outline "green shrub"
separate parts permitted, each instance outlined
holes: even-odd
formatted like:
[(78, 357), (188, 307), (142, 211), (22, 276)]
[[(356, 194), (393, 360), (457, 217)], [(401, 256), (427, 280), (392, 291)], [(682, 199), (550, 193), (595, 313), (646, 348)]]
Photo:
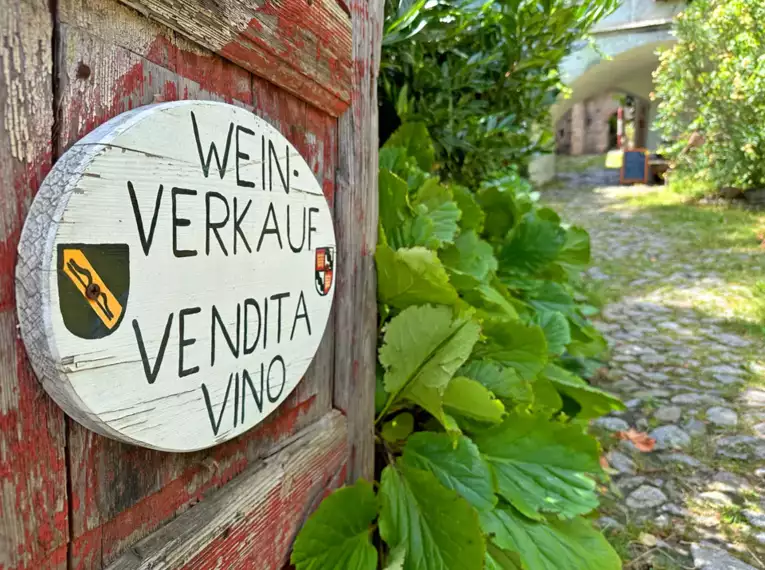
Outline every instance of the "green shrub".
[(598, 505), (596, 482), (603, 476), (598, 442), (586, 433), (589, 420), (622, 407), (620, 401), (586, 382), (606, 344), (586, 317), (595, 311), (577, 291), (579, 275), (590, 259), (589, 235), (581, 228), (565, 225), (553, 210), (543, 207), (524, 175), (529, 157), (549, 146), (548, 109), (561, 87), (557, 67), (572, 45), (619, 0), (508, 0), (492, 1), (388, 0), (379, 90), (381, 103), (379, 197), (379, 241), (376, 253), (379, 316), (375, 436), (377, 446), (375, 484), (360, 481), (329, 496), (305, 525), (294, 545), (292, 561), (298, 570), (618, 570), (620, 558), (585, 517)]
[(550, 151), (555, 138), (550, 130), (549, 108), (562, 88), (558, 70), (560, 62), (597, 21), (619, 4), (619, 0), (589, 0), (583, 3), (564, 0), (505, 0), (491, 1), (387, 0), (386, 21), (378, 96), (382, 105), (380, 128), (382, 141), (402, 122), (420, 121), (426, 125), (433, 137), (442, 176), (473, 188), (498, 169), (514, 165), (525, 175), (528, 161), (535, 153)]
[(617, 554), (584, 517), (598, 505), (596, 481), (602, 474), (599, 443), (586, 432), (589, 419), (623, 407), (616, 398), (589, 385), (576, 371), (586, 371), (606, 344), (585, 316), (592, 309), (577, 302), (576, 285), (579, 273), (590, 261), (589, 235), (582, 228), (564, 225), (553, 210), (540, 206), (528, 183), (511, 168), (483, 182), (475, 192), (443, 181), (432, 173), (435, 152), (422, 124), (403, 124), (380, 153), (380, 235), (376, 254), (380, 327), (375, 433), (378, 446), (378, 487), (363, 481), (332, 494), (309, 520), (295, 542), (292, 560), (298, 570), (465, 570), (500, 569), (561, 570), (616, 570), (622, 566)]
[[(731, 187), (747, 189), (765, 187), (765, 84), (765, 3), (751, 0), (696, 0), (676, 20), (677, 43), (661, 55), (660, 65), (654, 76), (656, 84), (655, 97), (660, 101), (657, 123), (665, 140), (672, 141), (665, 152), (677, 162), (677, 170), (719, 187)], [(706, 138), (703, 145), (684, 152), (694, 131)]]

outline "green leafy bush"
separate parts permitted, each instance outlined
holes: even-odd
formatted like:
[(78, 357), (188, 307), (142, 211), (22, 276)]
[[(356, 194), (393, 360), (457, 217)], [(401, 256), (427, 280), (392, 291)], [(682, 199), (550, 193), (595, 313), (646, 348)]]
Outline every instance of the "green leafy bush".
[(379, 487), (361, 481), (330, 496), (309, 520), (295, 542), (292, 560), (298, 570), (464, 570), (499, 569), (560, 570), (616, 570), (622, 566), (617, 554), (584, 517), (598, 505), (596, 481), (601, 475), (599, 443), (586, 433), (589, 419), (622, 407), (616, 398), (591, 386), (576, 373), (605, 348), (603, 340), (585, 316), (589, 309), (577, 302), (575, 287), (579, 271), (590, 261), (589, 237), (582, 228), (564, 225), (556, 213), (537, 204), (537, 195), (513, 169), (482, 183), (475, 193), (432, 175), (434, 152), (424, 125), (406, 123), (391, 138), (380, 154), (380, 236), (376, 255), (380, 320), (376, 429)]
[(511, 164), (517, 166), (523, 175), (529, 159), (536, 153), (551, 150), (553, 135), (545, 126), (550, 124), (548, 110), (562, 88), (557, 67), (576, 41), (581, 41), (595, 23), (619, 4), (619, 0), (589, 0), (583, 3), (564, 0), (501, 0), (491, 1), (387, 0), (383, 55), (379, 84), (379, 95), (382, 106), (380, 130), (384, 141), (400, 122), (422, 121), (431, 132), (444, 176), (472, 187), (499, 169)]
[[(765, 30), (761, 24), (765, 19), (765, 3), (751, 0), (696, 0), (676, 20), (677, 44), (662, 54), (660, 65), (654, 75), (656, 84), (655, 97), (660, 101), (657, 123), (665, 140), (670, 141), (666, 153), (676, 160), (678, 170), (719, 187), (732, 187), (745, 189), (765, 187), (765, 99), (761, 96), (765, 89)], [(705, 139), (703, 144), (684, 152), (694, 131), (700, 133)]]

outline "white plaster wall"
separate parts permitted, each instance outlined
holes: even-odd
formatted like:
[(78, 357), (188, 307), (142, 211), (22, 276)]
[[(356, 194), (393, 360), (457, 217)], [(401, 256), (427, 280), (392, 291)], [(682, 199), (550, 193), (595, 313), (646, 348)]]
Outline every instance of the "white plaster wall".
[[(589, 46), (570, 54), (561, 64), (561, 76), (564, 82), (570, 86), (583, 75), (599, 64), (608, 62), (619, 56), (628, 52), (634, 53), (630, 59), (620, 59), (619, 67), (623, 69), (632, 65), (643, 66), (647, 58), (651, 57), (656, 49), (663, 45), (668, 45), (675, 40), (670, 30), (658, 30), (660, 31), (637, 32), (633, 31), (607, 35), (596, 39), (597, 49)], [(655, 46), (646, 53), (645, 50), (633, 51), (644, 46)]]
[(592, 29), (595, 34), (599, 30), (606, 29), (621, 25), (632, 23), (670, 18), (674, 16), (684, 8), (686, 2), (653, 0), (624, 0), (616, 11), (606, 18), (599, 22), (597, 26)]

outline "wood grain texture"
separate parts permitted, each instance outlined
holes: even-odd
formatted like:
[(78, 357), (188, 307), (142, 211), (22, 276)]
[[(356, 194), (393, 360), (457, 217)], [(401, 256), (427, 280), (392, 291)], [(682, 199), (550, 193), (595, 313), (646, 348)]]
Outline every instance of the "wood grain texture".
[(378, 208), (377, 176), (378, 166), (378, 129), (377, 76), (379, 69), (383, 13), (383, 0), (358, 0), (350, 4), (353, 29), (353, 83), (351, 108), (339, 121), (339, 160), (338, 185), (335, 201), (336, 236), (338, 247), (338, 258), (344, 261), (339, 265), (335, 312), (336, 355), (335, 362), (335, 406), (347, 413), (351, 448), (350, 480), (360, 477), (371, 478), (374, 470), (374, 449), (373, 434), (377, 333), (375, 251), (377, 240)]
[[(298, 148), (307, 143), (306, 160), (325, 176), (318, 176), (327, 197), (333, 193), (337, 143), (336, 120), (313, 107), (306, 107), (299, 99), (256, 77), (247, 91), (241, 87), (244, 70), (182, 39), (171, 31), (143, 17), (130, 8), (109, 0), (61, 0), (61, 55), (61, 149), (124, 109), (163, 99), (208, 98), (245, 105), (258, 104), (257, 112), (280, 130)], [(72, 569), (99, 570), (135, 542), (187, 509), (254, 463), (270, 454), (296, 431), (313, 423), (331, 408), (333, 345), (330, 324), (314, 363), (289, 400), (262, 425), (243, 436), (207, 452), (178, 455), (144, 450), (96, 435), (69, 420), (69, 457), (72, 492)], [(78, 77), (81, 61), (91, 69), (89, 77)], [(192, 79), (177, 73), (182, 58), (196, 63), (180, 69)], [(258, 103), (269, 92), (270, 108)], [(299, 110), (301, 105), (307, 109), (305, 123)], [(319, 127), (309, 126), (316, 122), (324, 124), (323, 136)], [(311, 133), (320, 139), (312, 142)]]
[(336, 116), (343, 112), (350, 101), (351, 77), (351, 28), (348, 16), (334, 0), (269, 0), (251, 3), (228, 0), (213, 3), (196, 0), (121, 0), (126, 4), (193, 41), (326, 111)]
[(314, 425), (294, 436), (281, 451), (241, 474), (222, 489), (217, 491), (164, 527), (136, 544), (109, 566), (108, 570), (188, 569), (203, 570), (216, 568), (237, 569), (280, 570), (287, 560), (293, 539), (305, 518), (342, 471), (347, 457), (347, 435), (344, 416), (336, 412), (331, 412)]
[[(212, 55), (202, 55), (177, 49), (159, 34), (147, 49), (153, 58), (187, 74), (183, 75), (113, 43), (108, 43), (99, 37), (76, 26), (61, 23), (58, 53), (62, 55), (60, 63), (58, 105), (60, 109), (59, 146), (63, 151), (95, 128), (118, 114), (149, 103), (182, 99), (206, 99), (223, 101), (251, 109), (252, 96), (251, 75), (245, 71)], [(126, 20), (125, 29), (131, 29)]]
[(63, 414), (42, 390), (31, 371), (16, 329), (13, 271), (16, 257), (16, 248), (26, 211), (39, 184), (51, 166), (51, 133), (53, 124), (51, 67), (52, 23), (47, 1), (30, 0), (5, 2), (0, 10), (0, 570), (62, 569), (66, 568), (66, 547), (68, 527), (68, 505), (66, 496), (65, 443), (65, 427)]

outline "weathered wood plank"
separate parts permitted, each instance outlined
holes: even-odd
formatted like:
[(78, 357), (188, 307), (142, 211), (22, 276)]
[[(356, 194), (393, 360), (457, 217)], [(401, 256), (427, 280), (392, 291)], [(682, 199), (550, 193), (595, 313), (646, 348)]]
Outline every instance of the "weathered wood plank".
[(350, 101), (351, 71), (351, 31), (348, 16), (334, 0), (317, 0), (307, 3), (302, 0), (271, 0), (261, 3), (238, 2), (233, 0), (211, 3), (198, 0), (120, 0), (151, 18), (175, 30), (185, 37), (281, 87), (303, 99), (336, 116), (342, 113)]
[(109, 566), (109, 570), (146, 570), (159, 567), (169, 570), (182, 568), (203, 570), (215, 568), (237, 569), (280, 570), (287, 559), (294, 536), (311, 510), (343, 469), (347, 456), (347, 436), (345, 418), (337, 412), (332, 412), (290, 440), (283, 450), (244, 472), (223, 488), (213, 493), (188, 511), (138, 543)]
[(336, 296), (335, 406), (347, 413), (351, 449), (350, 478), (372, 477), (374, 458), (373, 429), (377, 331), (376, 296), (376, 281), (374, 254), (377, 239), (378, 207), (377, 179), (378, 161), (378, 134), (377, 77), (379, 68), (383, 12), (383, 0), (358, 1), (351, 5), (353, 28), (353, 85), (351, 109), (339, 120), (339, 159), (338, 186), (335, 201), (336, 238), (338, 247), (338, 279)]
[(39, 0), (4, 2), (0, 15), (0, 490), (0, 568), (7, 570), (50, 568), (63, 570), (66, 566), (66, 545), (68, 529), (68, 508), (66, 492), (65, 427), (63, 414), (45, 394), (32, 373), (16, 331), (14, 272), (17, 245), (25, 215), (32, 197), (51, 165), (51, 134), (53, 125), (51, 63), (52, 28), (48, 2)]
[[(141, 538), (192, 505), (208, 492), (221, 486), (252, 463), (269, 454), (296, 430), (315, 421), (331, 408), (332, 337), (327, 332), (320, 348), (318, 357), (293, 395), (264, 425), (233, 441), (205, 453), (170, 455), (132, 447), (98, 436), (71, 421), (69, 440), (73, 505), (72, 567), (80, 570), (99, 569)], [(146, 23), (130, 8), (119, 6), (121, 25), (104, 30), (98, 15), (86, 16), (87, 6), (80, 6), (76, 22), (87, 22), (88, 32), (78, 26), (62, 24), (61, 28), (62, 54), (67, 55), (61, 66), (61, 149), (65, 148), (93, 128), (125, 109), (152, 102), (158, 96), (165, 100), (180, 98), (210, 98), (230, 101), (232, 93), (226, 85), (238, 78), (242, 70), (211, 54), (192, 52), (207, 69), (224, 69), (225, 73), (216, 76), (192, 65), (182, 69), (190, 75), (204, 73), (204, 81), (200, 83), (171, 72), (164, 65), (179, 69), (180, 42), (167, 40), (160, 29), (154, 27), (142, 36), (134, 33), (140, 24), (131, 25), (131, 17)], [(304, 103), (264, 82), (273, 95), (272, 115), (283, 117), (280, 123), (273, 122), (302, 152), (305, 147), (307, 161), (321, 170), (334, 172), (334, 160), (327, 165), (325, 148), (321, 157), (318, 146), (306, 145), (303, 119), (293, 115)], [(150, 38), (153, 34), (155, 39), (133, 47), (147, 50), (145, 59), (132, 51), (118, 47), (120, 43), (137, 42), (136, 37)], [(77, 77), (81, 61), (91, 69), (89, 78)], [(232, 100), (236, 105), (254, 100), (250, 90), (249, 101)], [(100, 0), (88, 0), (98, 8)], [(324, 122), (336, 122), (324, 114)], [(120, 36), (119, 28), (131, 31)]]

